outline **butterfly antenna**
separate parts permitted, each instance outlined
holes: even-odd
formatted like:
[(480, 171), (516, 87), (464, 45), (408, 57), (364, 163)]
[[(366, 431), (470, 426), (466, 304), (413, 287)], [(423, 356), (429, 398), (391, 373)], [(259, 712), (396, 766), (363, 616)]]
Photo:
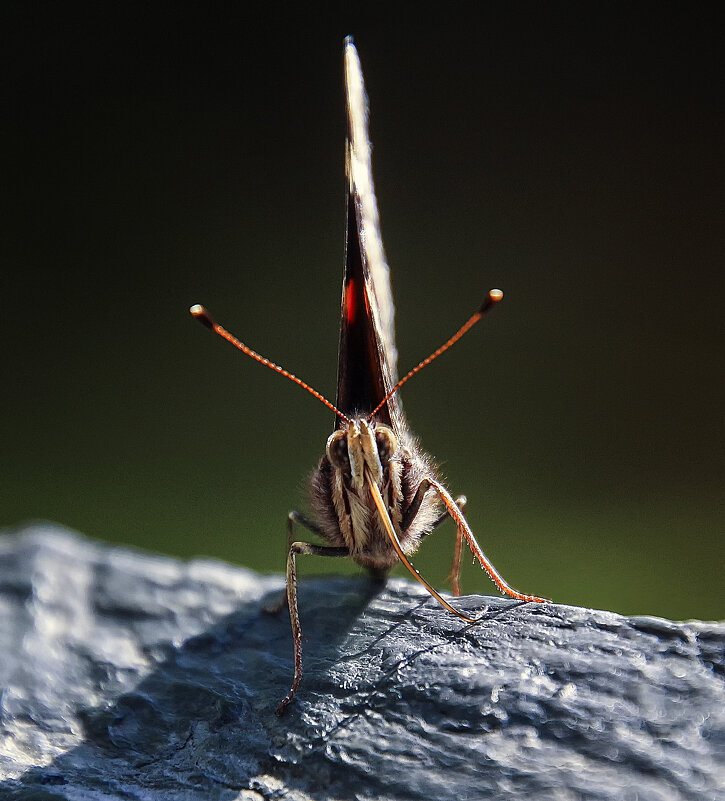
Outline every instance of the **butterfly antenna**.
[(461, 326), (455, 334), (436, 350), (412, 369), (402, 378), (397, 383), (387, 394), (369, 416), (371, 419), (405, 383), (417, 373), (441, 355), (451, 347), (479, 321), (485, 313), (503, 299), (503, 292), (498, 289), (491, 289), (479, 309)]
[(348, 417), (341, 412), (328, 400), (324, 396), (298, 377), (251, 349), (216, 322), (202, 305), (196, 303), (189, 310), (192, 315), (204, 325), (225, 339), (248, 356), (297, 384), (310, 393), (344, 420), (350, 422)]

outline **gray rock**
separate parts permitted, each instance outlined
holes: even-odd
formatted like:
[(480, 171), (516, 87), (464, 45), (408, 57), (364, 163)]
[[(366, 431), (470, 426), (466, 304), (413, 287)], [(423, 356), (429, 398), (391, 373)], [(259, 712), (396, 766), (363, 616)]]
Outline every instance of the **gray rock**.
[(260, 605), (276, 598), (283, 581), (209, 560), (188, 562), (97, 544), (46, 523), (0, 538), (0, 799), (150, 799), (399, 799), (656, 800), (725, 798), (725, 625), (624, 617), (607, 612), (557, 605), (524, 604), (474, 595), (460, 599), (461, 608), (486, 615), (477, 625), (463, 625), (408, 581), (391, 581), (383, 591), (360, 579), (304, 581), (300, 595), (306, 671), (298, 697), (282, 719), (272, 714), (291, 679), (291, 638), (288, 619), (261, 614)]

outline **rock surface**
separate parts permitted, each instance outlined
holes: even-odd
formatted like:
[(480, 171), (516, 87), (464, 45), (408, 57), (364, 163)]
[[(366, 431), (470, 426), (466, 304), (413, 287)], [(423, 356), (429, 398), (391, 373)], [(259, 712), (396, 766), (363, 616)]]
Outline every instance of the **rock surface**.
[(283, 582), (209, 560), (181, 561), (92, 542), (45, 523), (0, 538), (0, 799), (132, 799), (198, 801), (202, 799), (482, 799), (663, 801), (725, 798), (725, 624), (679, 623), (551, 604), (525, 604), (477, 596), (459, 599), (461, 608), (486, 615), (477, 625), (463, 625), (410, 582), (392, 581), (381, 591), (361, 579), (305, 581), (300, 592), (306, 671), (298, 698), (282, 719), (272, 713), (291, 679), (291, 637), (288, 620), (259, 613), (261, 604), (276, 599)]

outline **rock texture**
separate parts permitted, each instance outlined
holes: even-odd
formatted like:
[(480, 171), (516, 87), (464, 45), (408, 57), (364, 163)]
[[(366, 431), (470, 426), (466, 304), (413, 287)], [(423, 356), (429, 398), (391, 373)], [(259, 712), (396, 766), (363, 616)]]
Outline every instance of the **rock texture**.
[(297, 700), (282, 719), (272, 713), (291, 679), (291, 638), (288, 619), (261, 614), (260, 605), (275, 600), (283, 581), (204, 559), (187, 562), (96, 544), (55, 526), (37, 525), (0, 539), (0, 798), (39, 801), (129, 799), (200, 801), (204, 799), (482, 799), (663, 801), (725, 798), (725, 625), (623, 617), (607, 612), (556, 605), (525, 604), (475, 596), (460, 599), (462, 609), (486, 614), (478, 625), (462, 625), (409, 582), (393, 581), (382, 591), (361, 580), (305, 581), (300, 594), (307, 671)]

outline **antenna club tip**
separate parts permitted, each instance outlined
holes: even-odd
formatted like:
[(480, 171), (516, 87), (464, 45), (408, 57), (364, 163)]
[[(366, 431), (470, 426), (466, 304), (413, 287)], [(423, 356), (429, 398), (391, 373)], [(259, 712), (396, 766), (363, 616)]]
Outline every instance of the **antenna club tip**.
[(190, 314), (200, 321), (203, 324), (207, 327), (213, 330), (215, 326), (215, 324), (205, 307), (200, 304), (193, 304), (189, 310)]
[(479, 314), (483, 314), (503, 299), (503, 291), (499, 289), (491, 289), (487, 295), (479, 310)]

